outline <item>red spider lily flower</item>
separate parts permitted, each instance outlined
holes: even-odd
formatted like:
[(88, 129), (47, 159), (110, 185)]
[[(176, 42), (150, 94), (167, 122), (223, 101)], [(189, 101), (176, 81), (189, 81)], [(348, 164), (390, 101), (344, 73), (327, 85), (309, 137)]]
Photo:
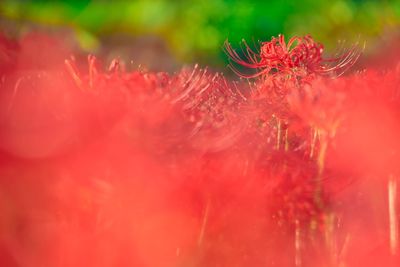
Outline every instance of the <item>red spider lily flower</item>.
[[(399, 133), (399, 69), (384, 74), (367, 72), (331, 79), (323, 74), (338, 74), (350, 66), (359, 55), (356, 47), (331, 61), (323, 59), (322, 46), (308, 37), (293, 37), (288, 43), (280, 36), (263, 44), (261, 51), (256, 53), (249, 49), (244, 60), (229, 46), (234, 63), (259, 71), (254, 82), (231, 82), (222, 75), (197, 66), (173, 74), (125, 70), (122, 62), (114, 59), (106, 71), (94, 56), (89, 56), (84, 64), (77, 58), (69, 58), (51, 42), (56, 57), (43, 63), (36, 53), (40, 38), (28, 38), (25, 45), (0, 44), (0, 227), (0, 266), (75, 266), (79, 267), (142, 266), (327, 266), (377, 266), (369, 260), (376, 258), (385, 266), (398, 266), (398, 189), (400, 143), (397, 137)], [(349, 180), (361, 180), (350, 187)], [(390, 192), (384, 196), (386, 184)]]
[(234, 72), (241, 77), (246, 78), (252, 78), (260, 76), (273, 76), (282, 75), (299, 78), (304, 78), (311, 74), (329, 74), (334, 73), (339, 75), (353, 65), (360, 55), (361, 50), (355, 45), (347, 51), (333, 58), (325, 59), (321, 56), (324, 48), (322, 44), (315, 42), (313, 38), (309, 35), (302, 37), (293, 37), (286, 43), (284, 35), (279, 35), (278, 38), (274, 37), (270, 41), (261, 43), (260, 51), (254, 50), (244, 41), (242, 51), (244, 58), (234, 50), (228, 41), (225, 42), (225, 50), (232, 61), (244, 67), (258, 70), (253, 74), (245, 74), (237, 69), (233, 64), (228, 65)]

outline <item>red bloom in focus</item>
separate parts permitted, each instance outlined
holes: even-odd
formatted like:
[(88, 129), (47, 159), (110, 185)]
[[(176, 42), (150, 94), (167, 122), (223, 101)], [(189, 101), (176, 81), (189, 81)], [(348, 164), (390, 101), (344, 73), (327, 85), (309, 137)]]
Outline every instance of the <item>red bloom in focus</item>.
[(270, 41), (261, 43), (260, 51), (251, 49), (249, 45), (243, 40), (244, 48), (241, 48), (245, 58), (242, 58), (231, 46), (226, 40), (225, 45), (226, 52), (232, 61), (244, 67), (252, 69), (257, 69), (256, 73), (248, 75), (240, 71), (231, 63), (230, 68), (238, 75), (245, 78), (250, 78), (267, 75), (274, 76), (280, 74), (288, 75), (300, 78), (306, 77), (310, 74), (325, 74), (332, 73), (341, 74), (354, 64), (360, 55), (360, 50), (357, 45), (354, 46), (347, 51), (335, 57), (328, 59), (323, 59), (322, 54), (324, 48), (322, 44), (315, 42), (313, 38), (309, 35), (302, 37), (292, 37), (286, 44), (284, 35), (279, 35), (278, 38), (274, 37)]

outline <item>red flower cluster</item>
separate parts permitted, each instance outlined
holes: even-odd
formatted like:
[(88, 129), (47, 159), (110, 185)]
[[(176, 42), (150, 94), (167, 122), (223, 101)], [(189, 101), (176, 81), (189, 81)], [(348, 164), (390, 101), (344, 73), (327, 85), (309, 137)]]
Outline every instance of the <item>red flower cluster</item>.
[(308, 35), (303, 37), (292, 37), (287, 44), (283, 35), (279, 35), (278, 38), (273, 37), (270, 41), (261, 43), (260, 51), (251, 49), (247, 43), (243, 41), (244, 47), (241, 51), (244, 57), (244, 60), (241, 55), (236, 52), (226, 40), (225, 45), (225, 50), (232, 61), (244, 67), (257, 70), (256, 73), (247, 75), (238, 70), (233, 64), (230, 65), (231, 69), (240, 76), (246, 78), (252, 78), (260, 76), (266, 76), (270, 75), (274, 76), (281, 75), (297, 78), (303, 78), (309, 75), (316, 74), (327, 74), (332, 73), (341, 74), (355, 63), (360, 55), (360, 50), (356, 44), (349, 50), (334, 58), (326, 59), (322, 59), (323, 45), (315, 42), (312, 37)]
[[(323, 60), (322, 47), (309, 36), (292, 38), (286, 45), (283, 35), (263, 44), (258, 54), (245, 45), (246, 61), (227, 44), (226, 48), (235, 63), (257, 70), (255, 81), (229, 81), (220, 74), (195, 66), (172, 74), (125, 70), (123, 62), (114, 60), (105, 71), (95, 57), (70, 57), (70, 51), (54, 40), (42, 35), (30, 35), (18, 42), (0, 39), (0, 266), (78, 266), (289, 266), (399, 266), (399, 209), (398, 188), (400, 144), (397, 137), (400, 132), (399, 109), (399, 69), (391, 69), (382, 73), (367, 71), (343, 77), (332, 75), (327, 78), (323, 74), (341, 72), (353, 64), (360, 54), (356, 46), (333, 60)], [(39, 40), (49, 56), (45, 62), (38, 51)]]

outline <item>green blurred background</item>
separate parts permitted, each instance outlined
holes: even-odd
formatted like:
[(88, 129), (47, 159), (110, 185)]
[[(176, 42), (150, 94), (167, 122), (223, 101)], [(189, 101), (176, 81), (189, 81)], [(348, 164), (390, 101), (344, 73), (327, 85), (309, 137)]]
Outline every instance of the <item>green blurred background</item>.
[(177, 0), (127, 1), (84, 0), (78, 1), (23, 1), (1, 0), (0, 5), (1, 28), (9, 35), (18, 35), (37, 29), (53, 32), (68, 32), (76, 38), (79, 47), (85, 51), (109, 57), (119, 56), (125, 59), (145, 64), (152, 69), (174, 70), (183, 64), (195, 62), (217, 68), (221, 68), (226, 65), (227, 61), (222, 49), (223, 42), (227, 39), (236, 47), (243, 38), (249, 41), (268, 40), (282, 32), (288, 36), (310, 34), (317, 40), (325, 44), (328, 50), (332, 50), (337, 44), (337, 40), (345, 40), (352, 42), (357, 39), (367, 42), (366, 54), (373, 54), (380, 43), (398, 38), (400, 21), (400, 1), (388, 0), (384, 1), (372, 0), (367, 1), (357, 0), (287, 0), (275, 1), (271, 0), (257, 1), (209, 0), (181, 1)]

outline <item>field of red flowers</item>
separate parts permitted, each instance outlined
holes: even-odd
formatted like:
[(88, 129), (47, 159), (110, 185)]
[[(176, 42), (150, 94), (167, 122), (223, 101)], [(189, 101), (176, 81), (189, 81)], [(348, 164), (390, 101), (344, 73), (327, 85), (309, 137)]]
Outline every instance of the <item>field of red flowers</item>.
[(379, 69), (369, 68), (357, 69), (354, 64), (362, 55), (363, 44), (358, 44), (342, 49), (331, 58), (324, 58), (323, 46), (310, 36), (296, 37), (287, 40), (281, 35), (254, 48), (243, 42), (242, 50), (225, 43), (225, 50), (231, 61), (230, 68), (239, 76), (234, 80), (201, 66), (186, 67), (174, 74), (132, 69), (122, 60), (103, 62), (92, 55), (86, 56), (71, 50), (61, 41), (42, 34), (30, 34), (19, 40), (0, 39), (0, 265), (11, 267), (51, 267), (200, 266), (297, 266), (349, 266), (400, 266), (399, 234), (400, 120), (400, 64)]

